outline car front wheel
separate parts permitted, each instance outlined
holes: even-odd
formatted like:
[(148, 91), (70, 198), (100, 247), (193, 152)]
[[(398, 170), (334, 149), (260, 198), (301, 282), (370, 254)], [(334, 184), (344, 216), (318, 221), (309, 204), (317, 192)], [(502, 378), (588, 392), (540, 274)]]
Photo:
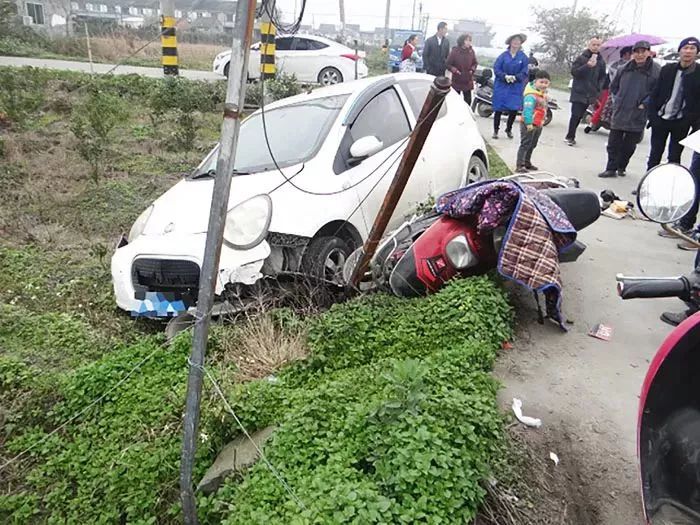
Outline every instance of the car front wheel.
[(312, 277), (323, 281), (335, 283), (340, 286), (344, 286), (343, 271), (344, 265), (351, 253), (351, 249), (346, 242), (339, 238), (334, 236), (328, 236), (326, 237), (320, 237), (312, 240), (306, 250), (302, 259), (302, 268), (303, 272)]
[(318, 83), (324, 86), (328, 86), (337, 84), (343, 82), (343, 77), (341, 72), (337, 69), (333, 67), (327, 67), (320, 72), (318, 76)]
[(470, 158), (470, 160), (465, 174), (460, 187), (464, 187), (474, 183), (483, 181), (488, 179), (488, 169), (482, 159), (475, 155)]

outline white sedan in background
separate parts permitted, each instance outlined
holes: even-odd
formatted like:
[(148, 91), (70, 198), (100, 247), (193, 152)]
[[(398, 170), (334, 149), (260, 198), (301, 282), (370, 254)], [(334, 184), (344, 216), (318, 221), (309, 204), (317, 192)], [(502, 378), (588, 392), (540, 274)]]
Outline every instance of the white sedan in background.
[[(298, 272), (341, 284), (343, 266), (348, 256), (365, 241), (381, 205), (434, 78), (420, 74), (400, 73), (331, 86), (279, 101), (250, 115), (241, 126), (216, 290), (220, 297), (232, 290), (238, 297), (264, 275), (275, 276)], [(196, 303), (218, 153), (216, 146), (193, 172), (156, 200), (135, 222), (128, 236), (122, 238), (110, 262), (117, 305), (135, 315), (162, 317), (180, 314)], [(388, 228), (396, 228), (426, 199), (488, 177), (486, 148), (470, 109), (459, 95), (451, 90), (439, 112)], [(269, 137), (266, 141), (262, 116)]]
[[(296, 34), (292, 36), (277, 36), (275, 43), (275, 60), (278, 73), (290, 75), (295, 75), (299, 82), (320, 84), (324, 86), (355, 80), (355, 72), (357, 67), (357, 79), (365, 79), (368, 75), (368, 68), (361, 52), (357, 53), (348, 47), (329, 39), (313, 35)], [(260, 53), (261, 43), (256, 43), (251, 48), (248, 73), (248, 79), (253, 80), (260, 78)], [(227, 50), (216, 56), (213, 63), (213, 72), (228, 77), (231, 51)]]

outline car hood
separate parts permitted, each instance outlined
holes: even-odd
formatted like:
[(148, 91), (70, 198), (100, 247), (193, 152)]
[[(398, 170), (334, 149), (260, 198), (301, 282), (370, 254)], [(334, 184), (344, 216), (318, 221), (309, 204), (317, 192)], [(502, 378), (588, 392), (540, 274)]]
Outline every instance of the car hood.
[[(172, 232), (197, 234), (207, 232), (214, 179), (210, 177), (196, 179), (183, 179), (160, 197), (153, 204), (153, 210), (143, 231), (143, 235), (165, 235)], [(228, 207), (229, 211), (237, 205), (254, 196), (268, 193), (285, 182), (284, 176), (277, 170), (260, 173), (236, 176), (232, 180)], [(302, 165), (285, 169), (285, 173), (288, 179), (304, 167)], [(274, 218), (275, 197), (284, 192), (280, 191), (273, 195), (273, 216)]]

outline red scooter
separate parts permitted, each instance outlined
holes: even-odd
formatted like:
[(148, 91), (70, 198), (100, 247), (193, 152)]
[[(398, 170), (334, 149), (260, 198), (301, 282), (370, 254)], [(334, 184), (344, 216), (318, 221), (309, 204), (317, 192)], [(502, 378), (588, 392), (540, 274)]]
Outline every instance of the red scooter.
[[(656, 354), (647, 373), (641, 392), (638, 417), (638, 453), (645, 522), (649, 525), (700, 525), (700, 347), (700, 312), (689, 317), (670, 334)], [(690, 210), (695, 198), (695, 183), (690, 173), (679, 165), (667, 164), (651, 170), (642, 180), (638, 189), (638, 205), (643, 214), (651, 220), (666, 226), (681, 218)], [(700, 266), (694, 272), (686, 276), (674, 278), (630, 278), (621, 275), (617, 277), (619, 295), (624, 299), (668, 297), (679, 297), (694, 311), (700, 310)]]

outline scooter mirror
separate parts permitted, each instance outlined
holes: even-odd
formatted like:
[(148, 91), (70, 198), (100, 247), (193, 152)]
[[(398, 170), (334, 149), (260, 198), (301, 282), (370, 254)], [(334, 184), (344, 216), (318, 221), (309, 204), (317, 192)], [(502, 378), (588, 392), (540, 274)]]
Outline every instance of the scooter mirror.
[(663, 164), (651, 169), (642, 179), (637, 190), (638, 196), (638, 205), (641, 212), (650, 220), (662, 224), (668, 224), (678, 221), (690, 211), (696, 199), (696, 183), (690, 172), (682, 166), (677, 164)]

